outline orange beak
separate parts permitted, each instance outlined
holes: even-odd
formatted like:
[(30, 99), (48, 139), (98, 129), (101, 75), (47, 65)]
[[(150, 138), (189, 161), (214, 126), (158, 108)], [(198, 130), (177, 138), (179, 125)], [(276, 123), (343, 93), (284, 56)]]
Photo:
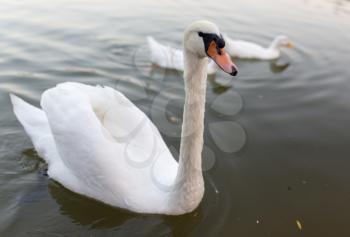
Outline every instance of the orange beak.
[(212, 41), (209, 46), (207, 51), (207, 55), (212, 59), (215, 61), (215, 62), (222, 70), (231, 75), (234, 76), (237, 74), (237, 66), (232, 62), (231, 58), (224, 50), (224, 48), (221, 48), (217, 47), (217, 45), (215, 41)]
[(285, 46), (288, 48), (293, 49), (295, 46), (290, 42)]

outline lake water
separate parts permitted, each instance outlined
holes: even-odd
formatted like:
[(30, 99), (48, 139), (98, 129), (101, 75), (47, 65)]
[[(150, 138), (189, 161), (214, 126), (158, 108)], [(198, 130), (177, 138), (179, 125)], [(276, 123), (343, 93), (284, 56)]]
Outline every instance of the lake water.
[[(54, 1), (36, 0), (18, 1), (2, 0), (0, 7), (0, 236), (237, 236), (293, 237), (298, 236), (350, 236), (350, 127), (350, 0), (288, 0), (274, 1), (244, 0), (228, 1), (140, 0), (132, 1), (92, 0)], [(62, 82), (71, 81), (111, 86), (123, 92), (153, 120), (176, 156), (179, 146), (184, 92), (181, 72), (151, 67), (145, 37), (151, 35), (161, 42), (176, 47), (181, 47), (182, 33), (185, 27), (194, 20), (205, 18), (215, 22), (223, 32), (233, 38), (251, 40), (267, 46), (274, 36), (281, 34), (287, 35), (297, 47), (293, 50), (286, 49), (279, 60), (271, 62), (248, 60), (236, 60), (240, 75), (232, 79), (221, 71), (208, 79), (203, 165), (206, 188), (204, 199), (198, 208), (190, 214), (174, 217), (158, 215), (140, 215), (109, 207), (71, 192), (47, 177), (45, 164), (34, 151), (33, 146), (12, 112), (8, 94), (14, 93), (35, 105), (39, 105), (40, 95), (44, 90)]]

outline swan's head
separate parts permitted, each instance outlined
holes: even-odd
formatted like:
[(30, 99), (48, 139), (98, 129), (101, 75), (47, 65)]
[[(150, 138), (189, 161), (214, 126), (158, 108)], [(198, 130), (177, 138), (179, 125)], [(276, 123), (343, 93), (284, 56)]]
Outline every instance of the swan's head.
[(274, 43), (273, 41), (275, 47), (279, 48), (281, 47), (294, 48), (294, 46), (290, 39), (286, 36), (282, 35), (275, 37)]
[(237, 74), (237, 67), (232, 61), (229, 55), (224, 51), (225, 42), (217, 26), (211, 22), (202, 20), (203, 21), (197, 21), (191, 24), (186, 30), (184, 36), (184, 46), (185, 50), (192, 53), (200, 58), (209, 57), (224, 71), (234, 76)]

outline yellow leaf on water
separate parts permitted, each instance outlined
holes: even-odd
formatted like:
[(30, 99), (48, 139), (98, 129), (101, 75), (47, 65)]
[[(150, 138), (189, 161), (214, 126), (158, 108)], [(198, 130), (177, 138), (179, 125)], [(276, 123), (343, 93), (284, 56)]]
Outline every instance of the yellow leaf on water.
[(301, 229), (302, 231), (302, 225), (300, 221), (298, 220), (296, 220), (296, 223), (300, 231)]

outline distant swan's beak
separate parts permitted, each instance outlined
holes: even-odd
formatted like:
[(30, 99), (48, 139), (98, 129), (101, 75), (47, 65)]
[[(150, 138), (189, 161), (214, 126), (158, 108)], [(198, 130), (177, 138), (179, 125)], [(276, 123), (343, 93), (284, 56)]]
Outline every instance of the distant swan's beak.
[(295, 46), (290, 42), (285, 46), (288, 48), (293, 49)]
[(230, 57), (224, 50), (224, 48), (221, 48), (217, 47), (217, 45), (215, 41), (212, 41), (209, 46), (207, 51), (207, 55), (214, 60), (219, 67), (224, 71), (227, 73), (228, 73), (233, 76), (236, 76), (238, 71), (237, 72), (237, 67), (232, 61)]

